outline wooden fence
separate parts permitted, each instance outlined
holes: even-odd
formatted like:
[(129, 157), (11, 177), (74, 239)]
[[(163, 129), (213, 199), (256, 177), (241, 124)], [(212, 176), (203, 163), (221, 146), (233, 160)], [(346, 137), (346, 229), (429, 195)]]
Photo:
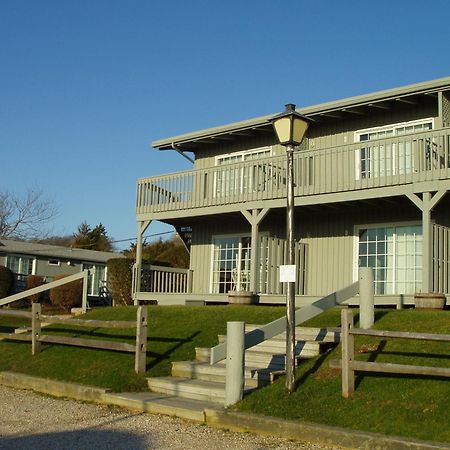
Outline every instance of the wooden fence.
[(342, 371), (342, 393), (343, 397), (348, 398), (354, 393), (355, 387), (355, 371), (419, 375), (435, 376), (444, 377), (450, 377), (450, 368), (423, 366), (399, 364), (358, 361), (354, 360), (354, 335), (361, 335), (379, 337), (409, 339), (431, 341), (450, 342), (450, 335), (446, 334), (437, 334), (408, 332), (388, 331), (368, 329), (358, 329), (353, 327), (353, 314), (351, 310), (345, 309), (341, 311), (341, 320), (342, 324), (341, 333), (342, 357), (341, 365)]
[[(31, 320), (31, 334), (27, 333), (22, 334), (10, 333), (0, 333), (0, 338), (11, 340), (27, 341), (31, 341), (32, 351), (32, 355), (39, 354), (41, 347), (41, 343), (47, 343), (68, 345), (88, 348), (92, 348), (135, 353), (135, 373), (144, 373), (146, 369), (147, 329), (147, 307), (138, 307), (136, 321), (113, 321), (87, 320), (67, 318), (55, 316), (42, 315), (41, 310), (41, 305), (38, 303), (33, 303), (32, 312), (8, 310), (0, 309), (0, 315), (14, 317), (26, 318)], [(136, 328), (136, 340), (135, 344), (131, 344), (120, 342), (72, 337), (53, 335), (46, 335), (42, 334), (42, 323), (51, 324), (62, 324), (72, 326), (103, 328)]]

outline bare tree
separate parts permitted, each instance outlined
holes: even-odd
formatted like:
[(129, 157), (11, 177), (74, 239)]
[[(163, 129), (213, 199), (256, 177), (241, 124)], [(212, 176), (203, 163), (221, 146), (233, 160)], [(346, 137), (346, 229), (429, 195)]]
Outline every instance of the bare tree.
[(25, 239), (36, 239), (45, 237), (48, 233), (47, 226), (57, 215), (58, 211), (53, 202), (45, 198), (42, 191), (38, 189), (27, 189), (23, 197), (20, 197), (7, 191), (0, 191), (0, 237), (6, 238)]

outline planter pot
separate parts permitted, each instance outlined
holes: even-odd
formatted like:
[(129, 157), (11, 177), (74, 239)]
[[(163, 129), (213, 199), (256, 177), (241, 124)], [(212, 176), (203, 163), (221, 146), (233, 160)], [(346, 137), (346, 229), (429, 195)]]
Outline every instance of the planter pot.
[(415, 308), (422, 309), (444, 309), (446, 302), (446, 297), (444, 294), (436, 293), (416, 293), (414, 296)]
[(254, 295), (253, 292), (247, 291), (228, 291), (228, 300), (230, 304), (253, 304), (257, 303), (257, 296)]

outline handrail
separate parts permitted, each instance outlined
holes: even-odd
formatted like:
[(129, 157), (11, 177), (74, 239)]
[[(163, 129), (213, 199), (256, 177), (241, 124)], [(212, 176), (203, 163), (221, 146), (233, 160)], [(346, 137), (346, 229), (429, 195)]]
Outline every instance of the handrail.
[(4, 298), (0, 300), (0, 307), (10, 303), (30, 296), (36, 294), (61, 286), (83, 278), (82, 310), (86, 313), (87, 305), (87, 299), (88, 277), (90, 273), (90, 269), (85, 270), (76, 274), (62, 278), (58, 280), (33, 288), (24, 291)]
[[(295, 314), (295, 324), (296, 326), (347, 300), (356, 295), (359, 291), (360, 282), (358, 281), (342, 289), (332, 293), (316, 301), (309, 305), (297, 310)], [(244, 342), (245, 350), (252, 347), (285, 331), (286, 331), (286, 317), (284, 316), (245, 334)], [(224, 342), (212, 348), (211, 347), (210, 364), (212, 365), (226, 358), (227, 344), (228, 343)]]

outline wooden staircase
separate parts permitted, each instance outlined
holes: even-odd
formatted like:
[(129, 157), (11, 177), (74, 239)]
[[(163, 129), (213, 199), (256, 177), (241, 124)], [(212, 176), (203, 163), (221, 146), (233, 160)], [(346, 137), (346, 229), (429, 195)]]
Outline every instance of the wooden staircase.
[[(172, 362), (172, 376), (148, 378), (149, 389), (154, 392), (179, 397), (206, 401), (223, 404), (225, 397), (225, 383), (226, 365), (224, 360), (210, 366), (210, 349), (197, 348), (195, 361)], [(244, 394), (271, 383), (280, 376), (285, 374), (285, 358), (286, 334), (282, 333), (245, 351), (245, 383)], [(317, 356), (338, 343), (340, 338), (340, 333), (338, 329), (296, 327), (296, 352), (297, 364), (302, 360)], [(255, 325), (246, 325), (246, 333), (259, 327)], [(219, 335), (219, 342), (225, 342), (226, 336)]]

